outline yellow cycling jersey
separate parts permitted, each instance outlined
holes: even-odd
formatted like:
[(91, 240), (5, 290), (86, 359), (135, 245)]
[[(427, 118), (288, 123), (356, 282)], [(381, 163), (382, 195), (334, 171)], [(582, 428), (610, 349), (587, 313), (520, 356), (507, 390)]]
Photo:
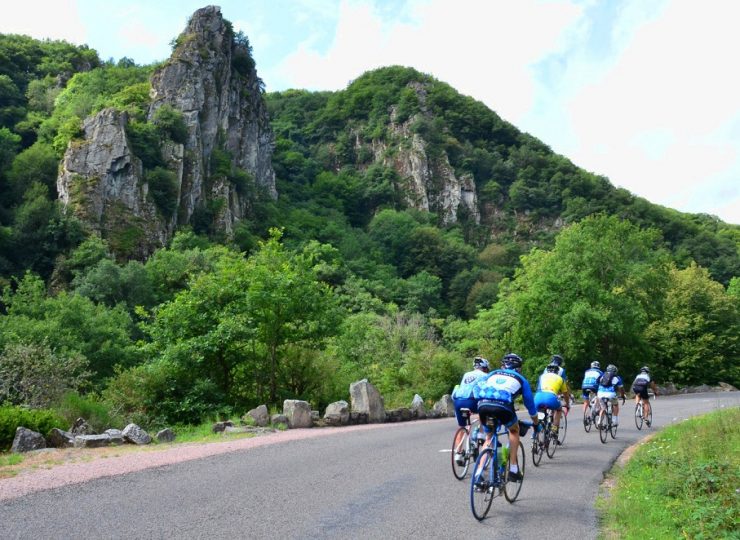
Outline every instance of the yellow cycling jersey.
[(555, 373), (551, 373), (547, 372), (540, 376), (538, 391), (550, 392), (556, 394), (560, 394), (567, 391), (567, 385), (564, 379), (559, 375)]

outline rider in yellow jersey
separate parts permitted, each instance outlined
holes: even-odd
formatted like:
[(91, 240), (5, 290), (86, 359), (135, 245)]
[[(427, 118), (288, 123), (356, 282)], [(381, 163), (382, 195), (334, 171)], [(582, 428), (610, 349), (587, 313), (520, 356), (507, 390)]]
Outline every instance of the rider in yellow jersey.
[(555, 363), (551, 363), (547, 367), (545, 372), (539, 378), (537, 391), (534, 398), (535, 405), (539, 411), (549, 408), (554, 410), (553, 431), (557, 432), (559, 428), (562, 405), (558, 396), (562, 394), (566, 403), (570, 403), (570, 392), (566, 381), (559, 373), (560, 367)]

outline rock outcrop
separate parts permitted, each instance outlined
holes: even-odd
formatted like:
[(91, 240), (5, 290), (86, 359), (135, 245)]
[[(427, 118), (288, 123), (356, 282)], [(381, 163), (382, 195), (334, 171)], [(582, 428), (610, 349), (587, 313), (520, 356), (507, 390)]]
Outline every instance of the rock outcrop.
[(283, 415), (288, 419), (288, 427), (292, 429), (299, 428), (310, 428), (313, 424), (310, 405), (308, 402), (300, 400), (285, 400), (283, 406)]
[(349, 389), (351, 400), (351, 408), (352, 412), (366, 414), (369, 422), (374, 423), (380, 423), (386, 421), (386, 416), (383, 398), (378, 391), (366, 378), (351, 384)]
[(16, 453), (22, 453), (46, 448), (46, 442), (43, 436), (39, 433), (24, 427), (20, 426), (17, 427), (15, 436), (11, 448), (11, 452)]
[[(82, 141), (73, 140), (66, 151), (57, 181), (59, 196), (67, 210), (73, 212), (94, 232), (109, 240), (112, 249), (120, 255), (143, 258), (172, 238), (177, 226), (193, 223), (196, 217), (210, 229), (229, 236), (238, 221), (248, 216), (257, 192), (276, 199), (275, 176), (271, 162), (274, 139), (270, 126), (261, 86), (246, 38), (236, 34), (215, 5), (195, 11), (184, 32), (177, 38), (172, 57), (152, 74), (148, 121), (155, 124), (162, 107), (168, 107), (182, 120), (184, 129), (177, 137), (164, 138), (159, 152), (162, 164), (154, 175), (135, 154), (128, 132), (129, 119), (126, 113), (105, 109), (84, 121)], [(156, 199), (151, 184), (155, 176), (166, 183), (167, 200)]]

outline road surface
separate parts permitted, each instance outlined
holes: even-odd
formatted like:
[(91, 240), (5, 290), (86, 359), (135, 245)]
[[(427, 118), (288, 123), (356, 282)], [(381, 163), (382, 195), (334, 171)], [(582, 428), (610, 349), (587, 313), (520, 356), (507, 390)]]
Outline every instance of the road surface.
[[(627, 401), (617, 438), (602, 445), (595, 430), (587, 435), (579, 422), (580, 408), (573, 408), (565, 446), (558, 449), (553, 460), (544, 457), (539, 469), (532, 466), (528, 445), (526, 476), (518, 502), (509, 505), (502, 497), (495, 499), (488, 518), (479, 524), (472, 516), (469, 504), (469, 474), (463, 482), (456, 481), (451, 473), (449, 448), (455, 425), (454, 418), (386, 425), (366, 431), (333, 431), (330, 435), (263, 446), (34, 493), (0, 502), (0, 535), (4, 538), (275, 538), (300, 539), (327, 538), (503, 538), (568, 537), (596, 538), (598, 523), (593, 503), (604, 473), (623, 450), (654, 430), (636, 431), (631, 401)], [(693, 415), (724, 407), (740, 405), (740, 392), (661, 397), (655, 402), (654, 427), (658, 428)]]

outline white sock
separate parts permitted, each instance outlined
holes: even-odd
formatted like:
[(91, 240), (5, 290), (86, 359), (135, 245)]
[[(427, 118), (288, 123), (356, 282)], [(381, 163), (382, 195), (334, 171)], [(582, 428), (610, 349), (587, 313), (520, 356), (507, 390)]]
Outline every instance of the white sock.
[(616, 416), (613, 416), (613, 423), (614, 425), (618, 425), (618, 416), (614, 415)]
[(519, 470), (518, 465), (511, 465), (510, 467), (510, 471), (514, 473), (518, 473)]

